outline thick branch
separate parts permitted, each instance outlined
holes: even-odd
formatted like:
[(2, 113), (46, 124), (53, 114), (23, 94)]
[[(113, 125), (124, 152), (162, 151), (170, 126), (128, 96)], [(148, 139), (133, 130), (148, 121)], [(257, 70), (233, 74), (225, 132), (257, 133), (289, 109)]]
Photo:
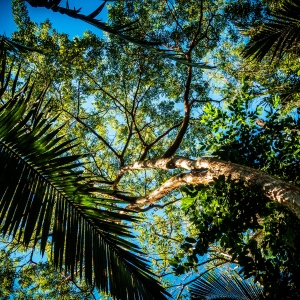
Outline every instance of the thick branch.
[(186, 83), (185, 87), (184, 98), (184, 107), (185, 113), (181, 128), (180, 129), (174, 141), (167, 151), (165, 153), (162, 157), (167, 158), (173, 156), (179, 147), (187, 130), (189, 124), (191, 107), (189, 103), (189, 96), (192, 78), (192, 68), (190, 65), (188, 68), (188, 74)]
[(188, 184), (196, 185), (199, 184), (210, 184), (221, 175), (224, 175), (227, 179), (230, 175), (233, 180), (240, 180), (244, 182), (247, 187), (252, 188), (259, 189), (263, 195), (274, 201), (283, 205), (295, 214), (300, 219), (300, 188), (292, 185), (282, 180), (267, 174), (259, 170), (229, 162), (223, 161), (216, 158), (201, 158), (196, 160), (180, 157), (169, 158), (137, 162), (130, 166), (125, 167), (125, 171), (132, 170), (136, 170), (148, 168), (155, 169), (169, 169), (182, 168), (192, 171), (189, 173), (181, 174), (173, 177), (167, 181), (147, 196), (137, 200), (135, 206), (139, 206), (152, 203), (157, 201), (168, 194), (175, 189), (183, 185)]
[(145, 208), (140, 208), (136, 209), (136, 208), (133, 210), (140, 212), (144, 212), (148, 211), (152, 209), (160, 209), (164, 208), (169, 205), (179, 201), (180, 199), (181, 198), (177, 199), (176, 199), (172, 201), (166, 203), (162, 205), (158, 204), (151, 204)]
[[(191, 103), (189, 102), (189, 98), (191, 86), (192, 78), (192, 66), (188, 66), (188, 72), (183, 99), (184, 101), (184, 108), (185, 112), (183, 121), (180, 129), (173, 143), (163, 156), (163, 158), (167, 158), (173, 156), (179, 147), (188, 128), (190, 119), (191, 107)], [(186, 59), (189, 63), (191, 60), (191, 55), (193, 50), (201, 39), (197, 39), (197, 38), (201, 32), (202, 25), (203, 19), (203, 1), (201, 1), (200, 6), (200, 14), (197, 29), (193, 38), (189, 46), (189, 48), (186, 54)]]
[(151, 143), (150, 144), (145, 146), (144, 151), (141, 156), (140, 159), (141, 160), (145, 160), (146, 156), (147, 156), (148, 152), (151, 148), (152, 147), (157, 143), (169, 133), (174, 129), (178, 127), (183, 123), (181, 122), (174, 125), (159, 136)]
[(120, 167), (123, 167), (124, 163), (124, 156), (126, 151), (128, 147), (133, 134), (133, 126), (131, 122), (130, 124), (127, 116), (126, 114), (126, 121), (128, 129), (128, 135), (123, 149), (121, 155), (120, 154), (121, 160)]

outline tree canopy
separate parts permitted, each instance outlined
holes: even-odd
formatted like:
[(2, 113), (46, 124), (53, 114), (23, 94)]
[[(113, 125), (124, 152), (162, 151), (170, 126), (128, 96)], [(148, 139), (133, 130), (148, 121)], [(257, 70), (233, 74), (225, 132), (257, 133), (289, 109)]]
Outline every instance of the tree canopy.
[[(32, 254), (39, 251), (49, 259), (39, 264), (11, 257), (12, 247), (5, 247), (1, 253), (8, 261), (0, 271), (3, 297), (13, 293), (19, 295), (18, 279), (28, 295), (51, 295), (58, 298), (57, 290), (71, 299), (109, 295), (114, 299), (185, 299), (189, 297), (203, 299), (225, 296), (231, 299), (243, 294), (246, 298), (293, 299), (299, 297), (299, 229), (300, 208), (299, 161), (300, 142), (299, 135), (299, 6), (296, 1), (230, 0), (105, 1), (90, 14), (82, 13), (75, 3), (52, 0), (12, 0), (13, 16), (18, 28), (11, 36), (1, 38), (0, 107), (0, 222), (4, 241)], [(28, 6), (43, 8), (64, 15), (66, 28), (70, 17), (91, 24), (103, 32), (103, 38), (87, 30), (82, 36), (70, 37), (52, 27), (50, 19), (38, 24), (31, 20), (27, 10)], [(28, 274), (45, 271), (45, 281), (49, 282), (56, 276), (59, 288), (46, 290)], [(106, 9), (108, 14), (107, 20), (99, 20)], [(238, 294), (223, 291), (237, 288)]]

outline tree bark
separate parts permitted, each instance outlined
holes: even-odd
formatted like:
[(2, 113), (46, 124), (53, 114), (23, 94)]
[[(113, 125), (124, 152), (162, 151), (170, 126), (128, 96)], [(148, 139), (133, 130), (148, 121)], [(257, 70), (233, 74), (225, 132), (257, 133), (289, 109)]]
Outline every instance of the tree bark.
[[(183, 103), (184, 105), (184, 110), (185, 112), (182, 124), (180, 129), (177, 135), (172, 144), (166, 152), (164, 153), (163, 158), (168, 158), (173, 156), (179, 147), (188, 128), (190, 119), (191, 110), (191, 106), (189, 102), (189, 95), (191, 86), (192, 78), (192, 68), (190, 65), (188, 68), (188, 74), (185, 87)], [(186, 57), (189, 62), (191, 58), (190, 54)]]
[(130, 206), (130, 208), (138, 207), (146, 204), (150, 204), (157, 201), (165, 196), (175, 189), (183, 185), (188, 184), (196, 185), (199, 184), (209, 184), (213, 183), (214, 179), (223, 174), (227, 179), (230, 175), (232, 180), (240, 180), (244, 182), (246, 187), (259, 189), (263, 195), (274, 201), (283, 205), (291, 211), (300, 219), (300, 188), (292, 185), (278, 178), (269, 175), (262, 171), (245, 166), (220, 160), (216, 158), (201, 158), (194, 160), (182, 157), (173, 157), (169, 158), (164, 158), (153, 160), (141, 161), (125, 167), (122, 172), (133, 170), (148, 169), (163, 169), (167, 170), (171, 169), (180, 168), (192, 171), (175, 176), (168, 180), (155, 190), (145, 197), (140, 198), (136, 200), (136, 204)]

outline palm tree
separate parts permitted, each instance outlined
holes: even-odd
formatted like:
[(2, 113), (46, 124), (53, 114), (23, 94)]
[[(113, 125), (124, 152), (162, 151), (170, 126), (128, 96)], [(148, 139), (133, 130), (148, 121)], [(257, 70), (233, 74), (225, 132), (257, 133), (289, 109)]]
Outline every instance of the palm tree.
[(289, 0), (282, 3), (282, 5), (271, 15), (273, 18), (267, 20), (251, 38), (243, 52), (245, 58), (251, 57), (259, 61), (263, 59), (269, 52), (272, 56), (272, 61), (275, 57), (280, 58), (287, 52), (293, 52), (299, 55), (300, 29), (300, 6), (298, 1), (293, 0)]
[(190, 288), (191, 300), (210, 299), (228, 299), (245, 300), (264, 299), (262, 289), (259, 285), (254, 284), (251, 280), (245, 280), (237, 273), (231, 269), (228, 269), (228, 274), (221, 271), (218, 274), (213, 268), (208, 271), (203, 272), (191, 286)]
[[(0, 44), (0, 95), (2, 104), (0, 110), (0, 227), (2, 235), (8, 235), (26, 246), (36, 247), (38, 244), (43, 255), (48, 241), (52, 246), (52, 258), (57, 269), (65, 268), (72, 278), (76, 272), (90, 285), (94, 285), (101, 290), (110, 293), (114, 299), (166, 299), (167, 294), (152, 276), (147, 263), (138, 247), (131, 240), (130, 227), (126, 222), (136, 222), (137, 218), (129, 213), (124, 214), (120, 213), (121, 207), (116, 207), (116, 202), (121, 202), (113, 197), (115, 192), (93, 185), (90, 178), (84, 175), (82, 170), (81, 155), (69, 155), (70, 150), (75, 147), (74, 141), (65, 139), (60, 133), (62, 128), (52, 129), (58, 118), (46, 119), (48, 110), (42, 103), (45, 90), (30, 108), (28, 104), (34, 101), (31, 96), (34, 88), (27, 80), (22, 89), (17, 92), (18, 72), (12, 80), (12, 68), (7, 66), (7, 47), (23, 48), (3, 37)], [(101, 192), (112, 196), (101, 199)], [(8, 101), (8, 91), (12, 97)]]

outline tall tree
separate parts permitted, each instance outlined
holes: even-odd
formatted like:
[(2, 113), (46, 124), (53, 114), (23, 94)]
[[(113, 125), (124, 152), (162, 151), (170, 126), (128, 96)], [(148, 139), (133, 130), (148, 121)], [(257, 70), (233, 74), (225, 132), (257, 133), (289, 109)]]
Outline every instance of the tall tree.
[[(145, 234), (150, 232), (153, 237), (148, 237), (156, 252), (164, 252), (161, 256), (148, 254), (158, 264), (153, 269), (162, 279), (167, 273), (168, 258), (165, 253), (172, 252), (170, 240), (180, 245), (184, 238), (183, 233), (190, 229), (182, 222), (182, 214), (179, 204), (181, 193), (178, 188), (185, 185), (214, 184), (214, 178), (221, 175), (244, 182), (248, 190), (254, 189), (271, 201), (282, 204), (300, 218), (300, 196), (299, 187), (288, 179), (256, 165), (248, 165), (243, 161), (233, 163), (231, 158), (206, 157), (209, 153), (202, 146), (207, 135), (216, 127), (206, 119), (207, 127), (199, 121), (204, 112), (204, 104), (208, 102), (219, 104), (222, 98), (236, 107), (233, 99), (242, 92), (241, 79), (249, 72), (248, 82), (260, 97), (264, 92), (272, 100), (279, 82), (286, 84), (286, 78), (293, 78), (287, 70), (290, 66), (286, 60), (280, 67), (277, 76), (267, 77), (277, 66), (263, 63), (258, 71), (255, 64), (244, 60), (235, 49), (242, 49), (244, 41), (237, 31), (235, 20), (242, 16), (244, 23), (259, 21), (263, 18), (251, 5), (246, 14), (228, 12), (228, 5), (237, 1), (121, 1), (108, 4), (108, 24), (97, 22), (95, 16), (104, 6), (99, 7), (92, 15), (83, 15), (78, 10), (62, 7), (59, 1), (15, 1), (14, 13), (20, 29), (13, 36), (13, 40), (27, 46), (38, 48), (43, 54), (29, 52), (15, 58), (22, 66), (18, 74), (22, 80), (34, 80), (35, 86), (31, 94), (36, 97), (47, 87), (43, 104), (51, 108), (47, 111), (49, 116), (59, 115), (52, 126), (59, 127), (65, 123), (69, 125), (60, 130), (70, 138), (76, 138), (81, 142), (71, 150), (82, 156), (84, 174), (95, 177), (94, 183), (108, 199), (113, 199), (115, 203), (110, 209), (121, 210), (120, 219), (130, 218), (130, 214), (125, 211), (125, 205), (118, 205), (117, 201), (128, 202), (126, 209), (145, 215), (161, 208), (165, 213), (158, 213), (136, 228)], [(57, 33), (47, 21), (38, 26), (29, 20), (24, 4), (26, 2), (35, 7), (40, 6), (59, 12), (65, 12), (66, 23), (69, 17), (89, 21), (110, 34), (102, 40), (88, 32), (82, 37), (77, 37), (70, 40), (67, 35)], [(202, 65), (207, 61), (213, 62), (218, 68), (205, 71)], [(213, 84), (210, 79), (218, 76), (223, 80)], [(125, 257), (132, 252), (122, 251)], [(12, 72), (17, 72), (16, 65), (12, 67)], [(119, 190), (127, 193), (110, 193)], [(293, 60), (292, 73), (296, 67)], [(117, 298), (127, 296), (115, 294)], [(232, 19), (225, 18), (231, 13)], [(254, 69), (259, 75), (253, 75)]]

